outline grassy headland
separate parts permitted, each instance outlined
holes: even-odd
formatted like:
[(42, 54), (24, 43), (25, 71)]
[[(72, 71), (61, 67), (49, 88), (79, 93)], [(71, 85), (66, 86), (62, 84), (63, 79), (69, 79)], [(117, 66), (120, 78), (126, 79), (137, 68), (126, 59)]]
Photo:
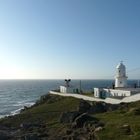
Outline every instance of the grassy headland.
[(70, 97), (63, 97), (56, 95), (52, 95), (48, 94), (48, 95), (42, 97), (35, 105), (30, 108), (23, 109), (21, 113), (17, 115), (4, 118), (0, 120), (0, 138), (11, 139), (15, 140), (18, 139), (24, 139), (55, 140), (71, 139), (76, 140), (97, 140), (139, 140), (140, 138), (140, 101), (132, 103), (127, 104), (123, 103), (119, 105), (115, 105), (107, 104), (100, 102), (88, 102), (78, 99)]

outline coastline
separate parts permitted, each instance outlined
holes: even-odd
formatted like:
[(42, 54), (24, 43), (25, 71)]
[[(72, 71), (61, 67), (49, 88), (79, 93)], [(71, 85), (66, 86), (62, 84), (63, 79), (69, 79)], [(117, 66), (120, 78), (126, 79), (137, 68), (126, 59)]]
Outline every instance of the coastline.
[(112, 138), (112, 139), (119, 138), (116, 140), (122, 140), (124, 136), (127, 140), (130, 136), (134, 139), (138, 136), (140, 139), (140, 135), (136, 136), (134, 134), (139, 132), (139, 122), (138, 124), (139, 118), (140, 110), (139, 112), (140, 101), (131, 103), (111, 104), (99, 101), (100, 102), (94, 101), (89, 101), (68, 96), (69, 97), (51, 94), (46, 94), (39, 99), (34, 105), (28, 108), (23, 109), (20, 113), (0, 119), (0, 138), (3, 137), (6, 139), (12, 140), (27, 139), (27, 138), (41, 140), (48, 139), (46, 140), (67, 139), (72, 139), (79, 140), (79, 138), (88, 140), (92, 140), (88, 138), (90, 137), (102, 140)]
[(26, 108), (29, 108), (36, 104), (36, 102), (32, 102), (32, 104), (30, 101), (29, 103), (23, 104), (21, 108), (11, 111), (9, 114), (1, 115), (0, 114), (0, 119), (7, 117), (12, 116), (19, 114), (20, 114), (20, 112)]

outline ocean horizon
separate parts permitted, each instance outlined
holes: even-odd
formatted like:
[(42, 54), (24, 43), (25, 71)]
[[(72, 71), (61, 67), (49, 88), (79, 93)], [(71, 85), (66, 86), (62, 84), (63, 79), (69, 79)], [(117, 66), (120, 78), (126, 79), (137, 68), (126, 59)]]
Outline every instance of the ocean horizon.
[[(58, 89), (60, 85), (64, 85), (65, 84), (64, 80), (60, 79), (52, 79), (48, 80), (44, 79), (9, 79), (2, 79), (4, 80), (0, 80), (0, 117), (3, 117), (9, 115), (13, 115), (19, 113), (21, 109), (22, 109), (26, 106), (28, 107), (33, 105), (36, 101), (40, 99), (41, 96), (46, 94), (51, 90)], [(114, 80), (112, 79), (105, 80), (98, 79), (94, 80), (90, 79), (85, 80), (77, 79), (75, 79), (71, 81), (71, 85), (77, 88), (79, 88), (80, 84), (80, 80), (81, 80), (81, 87), (84, 92), (92, 92), (94, 87), (111, 87)], [(132, 79), (134, 80), (128, 80), (128, 84), (131, 85), (132, 85), (138, 81), (137, 79)]]

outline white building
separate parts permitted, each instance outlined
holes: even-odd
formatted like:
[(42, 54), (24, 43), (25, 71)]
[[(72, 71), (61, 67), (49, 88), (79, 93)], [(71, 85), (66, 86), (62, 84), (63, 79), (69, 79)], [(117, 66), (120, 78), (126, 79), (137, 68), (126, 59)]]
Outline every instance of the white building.
[(98, 98), (114, 97), (123, 97), (130, 96), (135, 93), (137, 93), (135, 91), (128, 89), (125, 88), (125, 89), (120, 88), (122, 89), (114, 89), (100, 88), (94, 88), (94, 96)]
[(126, 70), (125, 65), (121, 62), (117, 65), (116, 70), (115, 83), (115, 87), (117, 88), (120, 87), (124, 87), (122, 88), (127, 87), (127, 79), (128, 77), (126, 75)]
[(60, 86), (60, 93), (79, 93), (80, 92), (79, 89), (71, 85), (70, 86), (71, 79), (65, 79), (65, 86)]
[(127, 79), (128, 77), (126, 75), (126, 69), (125, 65), (121, 62), (117, 65), (116, 70), (115, 83), (115, 87), (109, 89), (105, 88), (94, 88), (94, 96), (98, 98), (114, 97), (118, 98), (119, 97), (123, 97), (130, 96), (132, 95), (140, 92), (140, 88), (128, 88), (127, 85)]
[(61, 86), (60, 87), (60, 92), (63, 93), (74, 93), (74, 88), (73, 87)]

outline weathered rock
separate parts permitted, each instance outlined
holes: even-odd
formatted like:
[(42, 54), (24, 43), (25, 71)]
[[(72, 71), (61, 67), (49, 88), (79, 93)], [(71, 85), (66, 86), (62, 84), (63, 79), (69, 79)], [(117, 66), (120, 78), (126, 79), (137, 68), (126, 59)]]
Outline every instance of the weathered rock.
[(119, 106), (120, 105), (115, 105), (109, 104), (102, 102), (94, 102), (94, 103), (91, 107), (89, 111), (89, 113), (93, 113), (93, 114), (107, 112), (108, 111), (112, 111), (116, 110)]
[(97, 119), (90, 116), (86, 113), (84, 113), (82, 114), (76, 118), (73, 124), (73, 128), (75, 124), (76, 129), (77, 128), (83, 127), (85, 122), (90, 121), (94, 121), (92, 120), (97, 121), (99, 121)]
[[(94, 133), (96, 131), (96, 129), (98, 130), (99, 128), (104, 128), (105, 124), (102, 122), (99, 121), (99, 120), (96, 119), (92, 121), (86, 122), (84, 124), (83, 128), (88, 133), (90, 132), (90, 133)], [(97, 128), (98, 128), (98, 129)]]
[(44, 95), (39, 98), (41, 99), (37, 101), (35, 105), (32, 106), (36, 106), (40, 104), (46, 103), (50, 103), (50, 104), (62, 99), (63, 97), (62, 96), (58, 96), (49, 94), (45, 95)]
[(69, 129), (67, 130), (66, 131), (67, 136), (68, 135), (72, 134), (73, 131)]
[(106, 103), (100, 102), (94, 102), (94, 103), (90, 109), (90, 111), (88, 112), (93, 113), (100, 113), (108, 111), (107, 110), (107, 108)]
[(0, 131), (0, 140), (7, 140), (11, 138), (11, 136), (9, 136), (8, 132), (2, 131)]
[(67, 134), (64, 136), (62, 136), (64, 137), (60, 139), (63, 140), (61, 139), (65, 140), (97, 140), (95, 136), (94, 130), (93, 132), (88, 131), (84, 131), (84, 129), (82, 128), (78, 128), (76, 129), (71, 129), (73, 130), (71, 134), (67, 135)]
[(121, 130), (124, 134), (128, 135), (132, 135), (133, 133), (133, 132), (130, 125), (129, 124), (125, 124), (121, 127)]
[(140, 115), (140, 108), (138, 108), (134, 110), (134, 115)]
[(37, 134), (28, 134), (24, 136), (24, 140), (39, 140), (39, 137), (38, 139)]
[(76, 111), (71, 111), (73, 112), (65, 112), (61, 114), (60, 118), (60, 122), (63, 123), (72, 123), (76, 117), (80, 115), (80, 113)]
[(91, 107), (91, 106), (87, 101), (81, 100), (79, 104), (78, 110), (80, 113), (84, 113), (89, 111)]
[(128, 109), (128, 103), (123, 103), (123, 102), (119, 104), (118, 108), (121, 109)]
[(113, 111), (119, 108), (119, 105), (117, 104), (106, 104), (105, 107), (106, 111)]
[(98, 139), (95, 135), (95, 133), (89, 133), (88, 136), (88, 138), (86, 139), (91, 140), (98, 140)]
[(99, 132), (99, 131), (103, 130), (103, 127), (99, 126), (100, 127), (95, 128), (94, 132)]
[(83, 136), (78, 136), (77, 135), (76, 140), (87, 140), (87, 137)]
[(96, 127), (94, 128), (103, 127), (106, 125), (102, 122), (99, 122), (93, 125)]

